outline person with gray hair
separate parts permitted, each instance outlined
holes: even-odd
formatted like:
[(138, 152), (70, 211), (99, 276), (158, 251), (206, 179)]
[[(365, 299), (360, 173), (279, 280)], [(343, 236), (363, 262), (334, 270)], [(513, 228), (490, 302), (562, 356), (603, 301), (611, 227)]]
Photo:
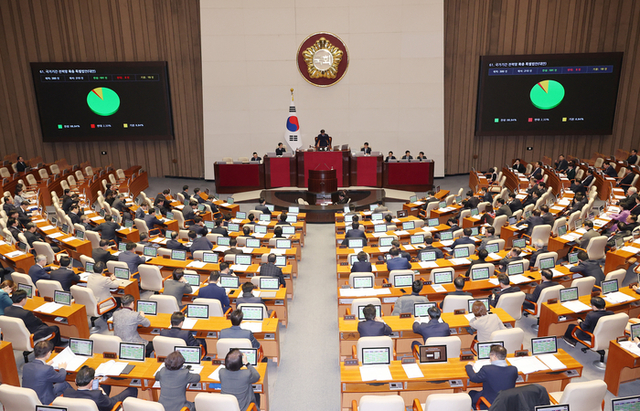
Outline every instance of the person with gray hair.
[(42, 254), (38, 254), (35, 258), (35, 265), (31, 266), (28, 273), (32, 280), (34, 284), (41, 279), (50, 279), (50, 276), (48, 272), (50, 272), (52, 268), (50, 267), (46, 267), (47, 259), (46, 255)]
[(125, 294), (121, 299), (122, 308), (116, 311), (113, 316), (114, 335), (121, 338), (123, 342), (146, 344), (146, 355), (148, 358), (153, 351), (153, 343), (150, 341), (148, 342), (140, 336), (137, 329), (139, 325), (146, 327), (150, 327), (150, 321), (143, 312), (135, 312), (135, 298), (129, 294)]

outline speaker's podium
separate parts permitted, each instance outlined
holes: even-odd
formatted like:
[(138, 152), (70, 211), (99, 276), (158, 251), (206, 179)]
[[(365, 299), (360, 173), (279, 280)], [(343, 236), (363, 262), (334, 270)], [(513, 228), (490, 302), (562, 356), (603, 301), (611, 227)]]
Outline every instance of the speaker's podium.
[(309, 170), (308, 185), (308, 191), (316, 195), (316, 199), (321, 198), (331, 198), (331, 193), (337, 192), (338, 188), (337, 173), (335, 169), (329, 170)]

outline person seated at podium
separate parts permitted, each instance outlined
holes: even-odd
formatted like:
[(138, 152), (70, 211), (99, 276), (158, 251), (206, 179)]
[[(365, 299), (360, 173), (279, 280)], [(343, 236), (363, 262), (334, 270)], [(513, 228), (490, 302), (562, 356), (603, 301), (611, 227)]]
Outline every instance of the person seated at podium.
[(600, 286), (602, 281), (606, 278), (597, 260), (590, 260), (587, 252), (583, 251), (578, 251), (578, 257), (579, 261), (578, 265), (570, 268), (569, 270), (574, 273), (580, 273), (584, 277), (590, 276), (595, 278), (595, 285)]
[(359, 229), (359, 222), (353, 221), (351, 227), (351, 229), (346, 232), (345, 236), (345, 240), (349, 239), (350, 238), (361, 238), (364, 240), (363, 243), (365, 246), (367, 242), (367, 238), (365, 232)]
[(576, 332), (576, 336), (582, 340), (587, 341), (591, 341), (590, 336), (584, 332), (593, 333), (599, 319), (605, 316), (611, 315), (615, 312), (605, 310), (606, 305), (605, 300), (600, 297), (593, 297), (590, 302), (592, 310), (586, 314), (585, 319), (583, 320), (579, 318), (577, 320), (578, 324), (569, 324), (563, 338), (566, 343), (572, 347), (576, 347), (577, 340), (572, 335), (573, 330), (578, 326), (582, 329)]
[[(77, 389), (70, 387), (63, 392), (63, 396), (69, 398), (89, 399), (95, 402), (99, 411), (108, 411), (112, 410), (116, 403), (123, 401), (129, 397), (136, 398), (138, 393), (137, 387), (129, 387), (113, 397), (109, 397), (111, 390), (111, 386), (107, 385), (101, 386), (96, 385), (101, 381), (100, 377), (96, 378), (94, 369), (84, 364), (76, 374), (75, 381)], [(97, 388), (93, 389), (94, 380)]]
[[(419, 295), (423, 288), (423, 282), (419, 279), (412, 282), (412, 293), (409, 295), (404, 295), (398, 298), (395, 303), (394, 308), (391, 315), (395, 316), (404, 313), (409, 313), (413, 314), (414, 310), (414, 304), (419, 303), (425, 303), (429, 302), (428, 296), (421, 296)], [(415, 333), (415, 327), (414, 330)]]
[(198, 235), (194, 230), (189, 230), (188, 235), (189, 241), (192, 243), (189, 249), (192, 254), (196, 251), (202, 250), (203, 251), (210, 251), (213, 249), (213, 245), (207, 237), (205, 236), (198, 237)]
[(285, 152), (286, 154), (286, 149), (283, 144), (284, 143), (280, 142), (277, 147), (275, 151), (275, 152), (277, 156), (282, 156)]
[(524, 174), (526, 170), (526, 168), (522, 163), (521, 165), (521, 160), (518, 158), (516, 158), (513, 165), (512, 166), (512, 170), (522, 174)]
[(453, 244), (452, 243), (451, 248), (454, 248), (460, 245), (468, 244), (472, 244), (475, 245), (475, 241), (471, 238), (472, 231), (469, 227), (463, 229), (463, 236), (455, 240)]
[(560, 154), (557, 161), (555, 163), (555, 167), (556, 171), (561, 172), (563, 172), (568, 168), (569, 164), (564, 155)]
[(318, 150), (326, 150), (330, 149), (331, 145), (332, 139), (329, 135), (326, 134), (324, 129), (322, 129), (319, 134), (315, 139), (315, 148)]
[[(507, 350), (503, 347), (497, 344), (490, 347), (490, 359), (491, 363), (482, 367), (477, 373), (473, 369), (473, 362), (469, 362), (465, 367), (467, 374), (471, 382), (478, 383), (482, 383), (482, 391), (470, 390), (468, 393), (472, 400), (472, 404), (476, 404), (479, 401), (480, 397), (484, 397), (488, 403), (493, 403), (500, 392), (511, 388), (515, 388), (516, 381), (518, 377), (518, 370), (515, 366), (509, 365), (506, 360)], [(481, 409), (487, 409), (486, 405), (481, 402)]]
[(396, 247), (392, 247), (389, 252), (390, 256), (386, 263), (388, 271), (396, 270), (411, 269), (411, 263), (405, 258), (400, 255), (400, 249)]
[(223, 219), (219, 218), (215, 220), (215, 228), (211, 229), (210, 233), (215, 234), (220, 234), (225, 237), (229, 237), (227, 229), (223, 226)]
[[(422, 324), (422, 317), (416, 317), (412, 327), (414, 333), (419, 334), (423, 337), (423, 342), (426, 344), (427, 339), (433, 337), (446, 337), (450, 336), (450, 328), (448, 324), (444, 322), (440, 322), (441, 312), (437, 306), (433, 306), (428, 309), (429, 321)], [(417, 340), (412, 343), (412, 348), (416, 345), (421, 345)], [(411, 311), (413, 311), (413, 304), (411, 307)], [(399, 297), (403, 299), (407, 297)]]
[(280, 215), (279, 218), (278, 223), (277, 221), (276, 226), (279, 225), (284, 225), (288, 226), (292, 225), (290, 223), (286, 221), (287, 217), (287, 213), (283, 211)]
[(257, 152), (253, 152), (252, 156), (250, 160), (252, 162), (257, 162), (259, 163), (262, 159), (262, 158), (258, 156)]
[(357, 257), (358, 261), (354, 262), (354, 263), (351, 268), (351, 272), (372, 272), (372, 267), (371, 263), (367, 260), (367, 255), (364, 251), (360, 251), (357, 255)]
[(402, 160), (407, 160), (409, 161), (413, 159), (409, 150), (408, 149), (405, 153), (405, 154), (402, 158)]
[[(534, 308), (533, 302), (536, 304), (543, 289), (553, 286), (558, 285), (558, 283), (553, 281), (553, 273), (547, 269), (541, 270), (542, 282), (536, 286), (532, 293), (525, 293), (525, 300), (523, 303), (523, 308), (533, 310)], [(525, 315), (529, 314), (525, 312)]]
[(362, 148), (361, 147), (361, 152), (362, 152), (366, 155), (370, 155), (372, 150), (371, 149), (368, 142), (365, 142)]
[(606, 176), (615, 178), (617, 177), (617, 173), (615, 169), (611, 164), (609, 161), (607, 161), (603, 163), (604, 173)]
[(381, 318), (376, 316), (376, 309), (373, 304), (368, 304), (363, 310), (364, 321), (359, 321), (357, 329), (360, 337), (390, 336), (392, 333), (392, 329)]
[(385, 162), (389, 162), (389, 160), (396, 160), (396, 157), (394, 156), (392, 151), (389, 151), (388, 155), (385, 159)]
[(420, 161), (426, 161), (427, 159), (427, 158), (424, 153), (425, 152), (420, 151), (419, 154), (416, 159)]
[(261, 211), (264, 215), (265, 214), (271, 215), (271, 211), (266, 205), (266, 200), (264, 197), (260, 197), (259, 201), (259, 205), (255, 207), (255, 210)]

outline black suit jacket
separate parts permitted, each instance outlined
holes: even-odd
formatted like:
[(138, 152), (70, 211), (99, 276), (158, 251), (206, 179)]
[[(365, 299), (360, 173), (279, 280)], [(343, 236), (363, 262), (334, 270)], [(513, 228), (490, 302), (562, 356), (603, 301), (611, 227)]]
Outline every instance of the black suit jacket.
[(362, 147), (361, 150), (361, 152), (364, 152), (366, 154), (371, 154), (371, 147)]
[(5, 308), (3, 313), (7, 316), (22, 319), (25, 325), (31, 334), (35, 334), (42, 326), (47, 326), (43, 322), (30, 311), (23, 308), (23, 307), (12, 305)]
[(518, 172), (520, 173), (524, 173), (526, 171), (526, 167), (522, 164), (515, 165), (515, 163), (512, 167), (513, 170)]
[(30, 216), (21, 208), (23, 207), (19, 207), (17, 208), (18, 214), (18, 219), (20, 224), (24, 227), (28, 224), (31, 220)]
[(183, 215), (185, 220), (192, 220), (196, 217), (194, 209), (190, 206), (189, 205), (185, 205), (182, 210)]
[(163, 329), (160, 331), (160, 335), (166, 337), (179, 338), (185, 341), (185, 345), (195, 347), (199, 346), (198, 342), (192, 334), (187, 330), (182, 330), (180, 327), (172, 327), (168, 329)]
[(568, 167), (568, 161), (565, 159), (561, 161), (555, 163), (557, 172), (558, 171), (563, 171), (567, 169)]
[(514, 285), (508, 288), (500, 290), (500, 291), (490, 296), (490, 305), (494, 307), (496, 306), (499, 300), (500, 296), (505, 294), (517, 292), (521, 291), (519, 287)]
[(445, 337), (450, 336), (450, 329), (448, 323), (441, 323), (436, 320), (432, 320), (426, 323), (413, 322), (413, 332), (422, 336), (425, 343), (428, 338), (433, 337)]
[(112, 398), (106, 395), (100, 390), (76, 390), (70, 387), (63, 392), (63, 396), (69, 398), (73, 398), (88, 399), (94, 401), (98, 407), (99, 411), (110, 411), (114, 407), (117, 402), (117, 398)]
[(580, 261), (578, 265), (570, 268), (570, 272), (578, 272), (585, 276), (593, 276), (596, 280), (595, 285), (600, 286), (601, 282), (604, 280), (605, 276), (597, 261), (591, 260), (584, 261)]
[(276, 266), (275, 264), (269, 263), (261, 264), (259, 275), (261, 276), (278, 277), (280, 286), (286, 286), (285, 279), (283, 274), (281, 268)]
[(531, 177), (536, 178), (534, 179), (538, 180), (542, 178), (542, 172), (543, 172), (542, 168), (537, 168), (532, 172)]
[(70, 212), (68, 215), (70, 218), (73, 224), (80, 224), (81, 222), (81, 220), (78, 214), (72, 213)]
[(373, 320), (365, 321), (358, 322), (358, 331), (361, 337), (376, 336), (392, 335), (392, 330), (387, 324)]
[(610, 177), (617, 177), (617, 173), (615, 169), (613, 167), (609, 166), (610, 167), (607, 167), (605, 171), (605, 175), (609, 176)]
[(470, 380), (475, 383), (483, 383), (483, 390), (475, 395), (476, 399), (472, 397), (472, 401), (477, 399), (481, 396), (485, 397), (489, 403), (493, 403), (499, 392), (507, 389), (514, 388), (518, 375), (518, 369), (514, 366), (508, 366), (504, 367), (492, 364), (483, 366), (476, 374), (472, 365), (466, 365), (465, 368)]
[(36, 231), (35, 233), (32, 233), (28, 231), (25, 231), (24, 234), (30, 247), (33, 247), (33, 242), (35, 241), (39, 241), (46, 242), (44, 238)]
[(193, 231), (197, 234), (201, 235), (202, 236), (206, 236), (208, 232), (208, 229), (204, 226), (202, 226), (195, 224), (188, 227), (188, 230)]
[(209, 233), (216, 234), (220, 234), (224, 236), (225, 237), (229, 237), (228, 232), (225, 227), (220, 226), (222, 227), (215, 227), (209, 231), (211, 232)]
[(50, 280), (55, 280), (59, 282), (64, 290), (69, 292), (71, 286), (75, 282), (80, 282), (80, 277), (74, 271), (66, 268), (61, 268), (50, 272)]
[(92, 257), (96, 263), (102, 260), (105, 264), (109, 261), (118, 261), (118, 257), (117, 257), (113, 255), (108, 251), (104, 250), (101, 248), (96, 248), (92, 250)]
[[(599, 311), (591, 311), (587, 313), (584, 320), (580, 324), (580, 329), (592, 333), (596, 326), (599, 319), (605, 316), (611, 315), (615, 314), (613, 312), (604, 310)], [(575, 334), (581, 339), (586, 340), (590, 340), (589, 335), (579, 330)]]
[(545, 224), (553, 226), (555, 219), (554, 215), (552, 213), (548, 212), (549, 213), (542, 214), (541, 217), (543, 221), (543, 224)]
[(267, 214), (271, 215), (271, 211), (269, 209), (266, 205), (259, 205), (255, 207), (255, 210), (261, 211), (263, 214)]
[(633, 173), (629, 173), (623, 178), (622, 178), (618, 184), (618, 188), (619, 187), (623, 185), (631, 185), (635, 176), (635, 174)]
[(520, 199), (515, 198), (514, 200), (509, 203), (509, 205), (508, 205), (512, 212), (513, 213), (524, 208), (524, 207)]
[(531, 294), (526, 294), (525, 299), (532, 302), (537, 302), (541, 293), (541, 291), (548, 287), (552, 287), (553, 286), (558, 285), (558, 283), (553, 281), (543, 281), (543, 282), (537, 285), (534, 290)]
[(169, 249), (182, 250), (188, 250), (188, 248), (182, 243), (176, 240), (171, 239), (173, 240), (167, 240), (165, 247)]
[[(121, 227), (118, 223), (112, 221), (110, 222), (105, 222), (95, 227), (92, 231), (100, 231), (102, 239), (109, 240), (115, 240), (117, 237), (116, 231)], [(149, 227), (150, 229), (153, 227)]]
[(422, 261), (421, 260), (421, 253), (429, 251), (434, 251), (436, 254), (436, 258), (444, 258), (444, 254), (442, 250), (436, 247), (431, 246), (427, 246), (418, 252), (418, 260)]
[(351, 272), (372, 272), (372, 266), (370, 262), (366, 261), (357, 261), (352, 265), (351, 270)]
[(533, 253), (532, 254), (530, 258), (530, 265), (532, 268), (535, 264), (539, 255), (542, 253), (544, 253), (548, 252), (547, 246), (543, 246), (540, 250), (538, 250)]

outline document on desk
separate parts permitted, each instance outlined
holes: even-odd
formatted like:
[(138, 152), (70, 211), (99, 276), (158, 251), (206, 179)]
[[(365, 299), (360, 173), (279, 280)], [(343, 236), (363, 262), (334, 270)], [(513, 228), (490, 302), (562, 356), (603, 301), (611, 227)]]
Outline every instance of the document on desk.
[(497, 286), (499, 284), (499, 280), (496, 278), (492, 278), (488, 279), (488, 282), (492, 284)]
[(399, 231), (394, 231), (394, 233), (398, 236), (407, 235), (411, 234), (407, 231), (403, 230), (397, 230)]
[(612, 304), (620, 304), (628, 301), (632, 301), (635, 299), (634, 298), (628, 295), (618, 291), (619, 292), (613, 292), (609, 293), (604, 296), (604, 300)]
[(388, 365), (366, 365), (364, 366), (360, 366), (360, 370), (361, 376), (362, 381), (387, 381), (392, 380), (390, 369)]
[(440, 242), (443, 246), (447, 247), (453, 245), (454, 241), (455, 240), (441, 240)]
[(556, 211), (560, 212), (564, 210), (564, 207), (560, 206), (552, 206), (550, 209), (554, 211)]
[(544, 354), (542, 355), (538, 355), (537, 358), (550, 368), (550, 369), (554, 371), (558, 370), (565, 369), (568, 367), (553, 354)]
[(58, 309), (63, 307), (63, 305), (58, 303), (52, 302), (48, 302), (34, 309), (34, 311), (44, 313), (50, 314), (58, 310)]
[(231, 269), (232, 270), (238, 272), (246, 272), (250, 266), (248, 265), (237, 265), (235, 264), (230, 267)]
[(488, 256), (490, 259), (495, 260), (501, 260), (502, 258), (499, 254), (495, 253), (489, 253)]
[(373, 265), (371, 266), (372, 272), (376, 272), (378, 271), (376, 265)]
[(440, 266), (434, 261), (422, 261), (417, 264), (419, 264), (421, 268), (437, 268)]
[(377, 238), (387, 235), (386, 232), (376, 232), (378, 233), (373, 233), (373, 236)]
[(46, 231), (51, 230), (56, 228), (56, 227), (52, 225), (48, 225), (46, 226), (41, 227), (39, 228), (43, 231)]
[[(383, 253), (386, 253), (390, 251), (391, 247), (390, 246), (388, 247), (378, 247), (379, 251)], [(382, 234), (384, 234), (383, 232)]]
[(418, 364), (414, 363), (415, 364), (402, 364), (402, 366), (408, 378), (424, 378), (424, 375), (420, 368)]
[(64, 234), (60, 232), (55, 232), (57, 233), (47, 234), (47, 237), (55, 239), (56, 238), (62, 237)]
[(93, 216), (95, 217), (91, 217), (90, 220), (96, 222), (104, 218), (100, 216)]
[(241, 247), (240, 250), (245, 254), (252, 254), (254, 249), (254, 248), (245, 247)]
[(18, 251), (9, 252), (11, 253), (6, 253), (5, 256), (9, 258), (15, 258), (20, 256), (25, 255), (25, 253), (21, 251), (17, 250)]
[(628, 341), (624, 341), (619, 343), (622, 348), (636, 355), (640, 356), (640, 349), (636, 343)]
[(435, 293), (436, 292), (440, 293), (441, 292), (447, 292), (447, 291), (443, 286), (438, 284), (433, 284), (435, 285), (431, 285), (431, 286)]
[(287, 251), (287, 249), (279, 249), (275, 248), (277, 249), (270, 249), (270, 253), (277, 255), (285, 255)]
[(563, 273), (554, 268), (551, 269), (554, 278), (557, 277), (567, 275)]
[(183, 329), (193, 329), (195, 326), (198, 320), (199, 319), (193, 318), (186, 318), (184, 321), (182, 328)]
[(574, 301), (570, 301), (561, 303), (562, 306), (567, 309), (575, 313), (581, 313), (579, 312), (589, 311), (591, 308), (587, 305), (578, 300), (572, 300)]
[(116, 362), (115, 360), (111, 360), (107, 362), (100, 364), (95, 371), (95, 376), (117, 376), (121, 374), (124, 369), (128, 366), (128, 362)]
[(510, 282), (514, 284), (518, 284), (533, 281), (529, 278), (524, 276), (524, 275), (519, 274), (517, 275), (513, 275), (509, 276), (509, 278)]
[(256, 333), (261, 333), (262, 331), (262, 322), (258, 321), (242, 321), (240, 325), (240, 328), (251, 331), (251, 332)]
[(430, 232), (438, 230), (434, 227), (423, 227), (422, 230), (426, 232)]
[(558, 204), (561, 205), (565, 206), (569, 205), (571, 201), (568, 199), (562, 199), (558, 201)]
[(469, 314), (465, 314), (464, 317), (469, 321), (470, 321), (476, 316), (472, 313), (467, 313)]
[(638, 248), (631, 246), (625, 246), (620, 249), (622, 250), (633, 254), (637, 254), (639, 251), (640, 253), (640, 248)]
[(451, 261), (450, 262), (455, 265), (467, 265), (471, 263), (467, 258), (453, 258), (449, 260)]
[(530, 374), (534, 372), (550, 369), (545, 364), (535, 357), (508, 357), (508, 362), (512, 365), (517, 367), (518, 371), (524, 374)]
[(404, 249), (407, 250), (416, 250), (414, 249), (416, 248), (411, 245), (404, 245)]
[(202, 268), (208, 264), (200, 261), (193, 260), (195, 261), (190, 262), (186, 267), (191, 268)]
[(207, 377), (209, 378), (216, 381), (220, 381), (220, 379), (219, 375), (220, 369), (225, 368), (225, 366), (224, 365), (220, 365)]
[(81, 356), (74, 354), (69, 347), (67, 347), (55, 356), (51, 365), (55, 368), (60, 368), (59, 365), (61, 363), (66, 363), (65, 371), (76, 371), (79, 367), (83, 365), (89, 357)]
[(486, 359), (484, 360), (480, 360), (476, 361), (473, 365), (473, 369), (475, 373), (479, 372), (481, 368), (485, 365), (487, 365), (491, 364), (491, 363), (490, 359)]
[(213, 251), (218, 252), (224, 253), (226, 251), (230, 249), (230, 247), (217, 245), (213, 250)]

